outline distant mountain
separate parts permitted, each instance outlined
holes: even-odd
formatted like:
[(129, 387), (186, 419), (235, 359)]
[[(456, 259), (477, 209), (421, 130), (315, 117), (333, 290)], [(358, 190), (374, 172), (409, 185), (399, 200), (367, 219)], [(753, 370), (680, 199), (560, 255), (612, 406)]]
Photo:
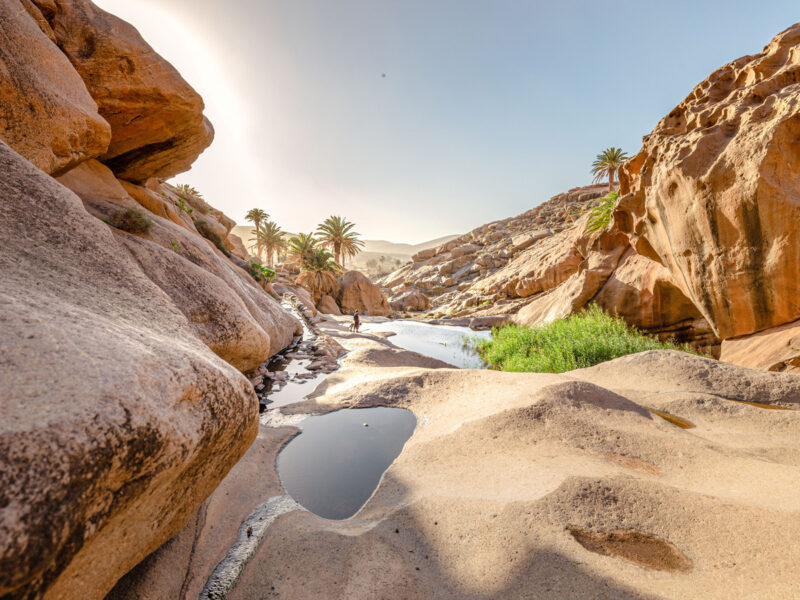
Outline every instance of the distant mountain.
[[(421, 250), (436, 247), (459, 236), (457, 235), (449, 235), (417, 244), (398, 243), (382, 240), (363, 240), (365, 244), (364, 249), (353, 259), (349, 260), (348, 264), (363, 268), (365, 268), (368, 261), (373, 260), (380, 261), (381, 256), (386, 256), (386, 260), (394, 262), (398, 260), (402, 263), (410, 261), (412, 256)], [(232, 232), (241, 238), (249, 250), (254, 244), (250, 239), (253, 235), (253, 226), (234, 226)], [(286, 233), (288, 236), (295, 235)]]
[(365, 240), (365, 247), (362, 253), (388, 254), (395, 255), (404, 255), (411, 256), (422, 250), (438, 246), (459, 236), (457, 235), (449, 235), (415, 245), (402, 243), (397, 243), (381, 240)]

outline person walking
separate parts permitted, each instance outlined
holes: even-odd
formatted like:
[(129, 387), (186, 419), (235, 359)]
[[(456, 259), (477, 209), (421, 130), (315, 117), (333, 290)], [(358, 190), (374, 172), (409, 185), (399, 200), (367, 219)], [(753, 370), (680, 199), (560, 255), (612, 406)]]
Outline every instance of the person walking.
[(353, 328), (355, 332), (358, 332), (360, 327), (361, 322), (358, 310), (357, 309), (354, 313), (353, 318), (354, 320), (353, 324)]

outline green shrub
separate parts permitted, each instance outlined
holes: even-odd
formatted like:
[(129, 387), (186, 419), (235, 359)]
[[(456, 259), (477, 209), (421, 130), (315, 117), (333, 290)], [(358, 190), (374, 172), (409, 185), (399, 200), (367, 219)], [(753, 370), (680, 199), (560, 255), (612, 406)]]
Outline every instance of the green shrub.
[(506, 371), (559, 373), (593, 365), (623, 356), (647, 350), (668, 349), (696, 353), (686, 344), (680, 345), (670, 341), (663, 342), (644, 334), (621, 319), (607, 314), (595, 304), (579, 313), (544, 325), (529, 327), (506, 325), (493, 331), (493, 340), (472, 340), (470, 344), (491, 368)]
[(231, 255), (228, 249), (224, 245), (223, 241), (219, 234), (211, 228), (207, 222), (199, 218), (195, 223), (195, 226), (198, 232), (204, 237), (212, 242), (225, 256), (230, 257)]
[(204, 199), (197, 189), (187, 184), (180, 184), (175, 188), (178, 196), (186, 202), (190, 204), (192, 208), (203, 214), (209, 213), (212, 209), (212, 208)]
[(148, 233), (153, 223), (138, 209), (128, 209), (113, 214), (107, 221), (110, 225), (116, 228), (132, 234), (144, 234)]
[(597, 232), (606, 228), (610, 223), (614, 208), (619, 197), (616, 192), (610, 192), (600, 200), (600, 204), (590, 209), (590, 216), (585, 228), (585, 233), (589, 234)]
[(177, 205), (180, 212), (184, 212), (188, 214), (193, 214), (194, 210), (191, 206), (187, 205), (186, 200), (180, 196), (178, 199)]
[(267, 283), (275, 279), (276, 275), (275, 270), (269, 267), (261, 265), (260, 263), (254, 260), (249, 261), (250, 269), (250, 273), (257, 282), (265, 282)]

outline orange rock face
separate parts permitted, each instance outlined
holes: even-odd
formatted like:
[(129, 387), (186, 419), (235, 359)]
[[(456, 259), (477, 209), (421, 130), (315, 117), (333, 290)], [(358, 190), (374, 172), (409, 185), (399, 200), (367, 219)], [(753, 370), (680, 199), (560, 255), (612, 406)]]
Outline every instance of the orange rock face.
[(337, 300), (342, 312), (346, 314), (351, 314), (356, 310), (374, 316), (388, 316), (392, 312), (389, 304), (378, 286), (374, 284), (364, 275), (357, 271), (348, 271), (339, 278), (339, 289), (337, 293)]
[(615, 270), (593, 300), (607, 311), (616, 313), (630, 323), (643, 329), (660, 329), (688, 319), (701, 319), (700, 313), (675, 283), (668, 270), (658, 263), (635, 253), (632, 249), (628, 249)]
[(797, 148), (800, 129), (800, 23), (777, 35), (762, 53), (733, 61), (711, 74), (646, 137), (641, 152), (622, 169), (621, 184), (622, 197), (616, 219), (620, 227), (628, 232), (638, 252), (661, 262), (722, 339), (756, 332), (800, 318), (800, 197), (800, 153)]
[(99, 108), (99, 112), (111, 126), (112, 134), (110, 146), (101, 159), (122, 179), (141, 183), (151, 177), (169, 177), (189, 169), (192, 163), (213, 140), (213, 128), (202, 113), (204, 105), (202, 99), (183, 79), (177, 71), (145, 42), (133, 26), (98, 8), (88, 0), (34, 0), (52, 28), (60, 48), (80, 75)]
[(750, 335), (723, 341), (722, 345), (721, 360), (742, 366), (780, 372), (788, 372), (800, 374), (800, 320), (767, 330)]
[(97, 105), (88, 92), (82, 80), (59, 49), (48, 37), (48, 26), (35, 6), (15, 0), (0, 2), (0, 22), (2, 26), (2, 41), (0, 45), (0, 139), (45, 172), (55, 174), (65, 171), (84, 160), (101, 155), (106, 151), (111, 137), (110, 126), (98, 113)]

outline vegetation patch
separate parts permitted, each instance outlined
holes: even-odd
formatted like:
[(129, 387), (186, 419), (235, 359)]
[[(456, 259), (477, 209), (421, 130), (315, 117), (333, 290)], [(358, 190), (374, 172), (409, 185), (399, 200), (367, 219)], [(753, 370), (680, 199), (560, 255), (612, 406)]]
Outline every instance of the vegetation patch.
[(591, 234), (606, 229), (610, 224), (614, 209), (619, 196), (616, 192), (609, 192), (606, 196), (601, 199), (598, 205), (590, 209), (590, 215), (585, 228), (585, 234)]
[[(181, 184), (176, 187), (177, 193), (180, 198), (189, 204), (191, 208), (203, 214), (206, 214), (212, 211), (212, 207), (206, 202), (199, 191), (195, 188), (187, 184)], [(193, 211), (186, 210), (185, 203), (183, 210), (189, 213)]]
[(147, 234), (152, 226), (152, 222), (138, 209), (128, 209), (115, 213), (109, 218), (108, 223), (115, 228), (137, 235)]
[(623, 356), (648, 350), (665, 349), (696, 353), (688, 344), (679, 345), (671, 341), (660, 341), (643, 333), (620, 318), (609, 315), (595, 304), (585, 310), (560, 320), (544, 325), (533, 327), (525, 327), (509, 324), (493, 330), (493, 338), (473, 340), (469, 342), (492, 369), (519, 372), (540, 372), (559, 373), (587, 367)]
[(195, 226), (198, 232), (204, 237), (213, 243), (225, 256), (230, 257), (231, 255), (228, 249), (224, 245), (223, 241), (220, 235), (215, 231), (211, 227), (207, 222), (199, 218), (195, 223)]
[(268, 283), (276, 278), (276, 271), (270, 267), (259, 264), (256, 260), (251, 260), (249, 263), (251, 276), (259, 283)]

